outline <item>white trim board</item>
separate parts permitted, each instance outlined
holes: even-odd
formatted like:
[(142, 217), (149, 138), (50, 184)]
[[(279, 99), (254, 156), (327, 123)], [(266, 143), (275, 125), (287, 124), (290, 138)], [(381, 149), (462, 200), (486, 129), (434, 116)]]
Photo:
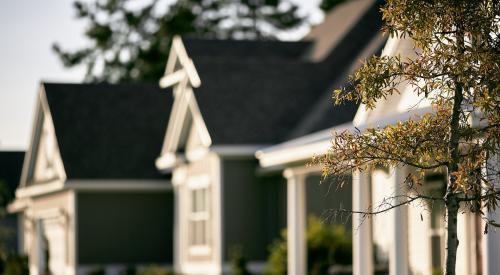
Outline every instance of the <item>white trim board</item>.
[(211, 151), (216, 153), (223, 158), (226, 157), (254, 157), (256, 152), (262, 149), (271, 146), (267, 144), (256, 144), (254, 145), (214, 145), (210, 147)]
[(92, 191), (154, 191), (171, 190), (172, 188), (170, 181), (166, 180), (101, 180), (98, 179), (94, 180), (69, 180), (65, 182), (59, 181), (54, 181), (49, 183), (17, 188), (16, 198), (19, 199), (44, 195), (63, 190)]
[(116, 191), (120, 192), (141, 191), (168, 191), (173, 189), (172, 184), (167, 180), (70, 180), (66, 182), (65, 188), (78, 191)]
[(368, 124), (363, 124), (356, 127), (351, 124), (344, 124), (325, 130), (308, 135), (280, 144), (257, 151), (255, 155), (259, 162), (262, 168), (266, 168), (288, 164), (301, 161), (306, 161), (316, 155), (321, 155), (327, 152), (331, 145), (332, 132), (353, 131), (357, 130), (362, 131), (371, 127), (382, 127), (412, 118), (418, 118), (418, 116), (426, 113), (433, 112), (432, 108), (423, 108), (386, 117), (384, 117)]
[[(40, 144), (42, 139), (53, 139), (54, 143), (52, 148), (45, 148), (51, 150), (51, 156), (42, 156), (50, 158), (55, 174), (58, 180), (63, 181), (66, 179), (66, 175), (59, 148), (57, 137), (54, 126), (43, 83), (40, 83), (38, 91), (35, 113), (35, 117), (32, 128), (29, 147), (26, 153), (22, 169), (19, 187), (28, 187), (34, 180), (35, 173), (37, 164), (39, 164), (37, 160), (39, 158), (40, 148), (44, 148), (48, 144)], [(46, 132), (49, 136), (41, 136)]]

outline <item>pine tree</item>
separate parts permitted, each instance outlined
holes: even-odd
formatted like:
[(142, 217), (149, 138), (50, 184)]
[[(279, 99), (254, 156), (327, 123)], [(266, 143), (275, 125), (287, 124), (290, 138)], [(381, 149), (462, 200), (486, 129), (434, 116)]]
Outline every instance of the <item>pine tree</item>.
[(128, 82), (139, 81), (156, 82), (163, 74), (172, 37), (176, 35), (188, 35), (192, 37), (214, 38), (261, 39), (276, 39), (277, 33), (293, 29), (308, 23), (307, 18), (299, 15), (297, 6), (285, 0), (181, 0), (166, 6), (164, 2), (155, 0), (141, 7), (134, 7), (134, 0), (97, 0), (90, 3), (76, 1), (74, 5), (78, 18), (89, 22), (85, 35), (91, 42), (89, 46), (73, 51), (63, 50), (59, 44), (54, 44), (53, 49), (67, 68), (82, 65), (86, 67), (86, 81), (93, 82), (105, 81), (114, 82)]

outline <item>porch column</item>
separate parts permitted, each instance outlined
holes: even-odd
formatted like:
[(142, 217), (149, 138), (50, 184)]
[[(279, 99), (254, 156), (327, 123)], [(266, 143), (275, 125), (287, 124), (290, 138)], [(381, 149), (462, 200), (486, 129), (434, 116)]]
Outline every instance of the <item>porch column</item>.
[[(363, 219), (363, 215), (359, 214), (353, 214), (352, 218), (353, 234), (353, 275), (368, 275), (373, 274), (373, 248), (372, 233), (371, 218)], [(353, 208), (354, 211), (366, 211), (371, 202), (370, 195), (370, 182), (369, 178), (370, 174), (367, 172), (354, 171), (353, 174), (352, 198)]]
[(284, 176), (287, 180), (287, 249), (288, 253), (287, 257), (288, 267), (288, 275), (307, 275), (307, 261), (306, 228), (306, 206), (305, 202), (306, 198), (305, 183), (305, 175), (302, 173), (295, 173), (291, 168), (284, 170)]
[[(392, 210), (394, 237), (390, 250), (389, 261), (389, 275), (407, 275), (409, 270), (408, 259), (408, 229), (407, 216), (408, 210), (406, 205), (402, 205)], [(403, 195), (406, 190), (403, 186), (404, 178), (405, 180), (406, 167), (402, 167), (398, 168), (391, 168), (390, 173), (395, 196)], [(398, 199), (393, 202), (398, 203), (402, 200)]]
[[(500, 269), (500, 230), (493, 228), (495, 227), (490, 226), (487, 234), (483, 235), (483, 271), (485, 275), (492, 275), (497, 274)], [(491, 175), (490, 181), (494, 183), (495, 188), (500, 188), (500, 175), (497, 174), (500, 168), (500, 155), (495, 154), (488, 160), (487, 165), (486, 172)], [(500, 221), (500, 210), (498, 207), (495, 212), (487, 213), (488, 218), (497, 222)], [(484, 222), (482, 227), (484, 230)]]

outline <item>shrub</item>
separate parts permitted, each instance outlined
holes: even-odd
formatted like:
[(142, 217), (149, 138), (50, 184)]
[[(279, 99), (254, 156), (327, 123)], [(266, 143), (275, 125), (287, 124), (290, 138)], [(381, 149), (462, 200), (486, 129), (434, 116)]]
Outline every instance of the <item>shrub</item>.
[[(329, 267), (336, 264), (341, 265), (348, 265), (352, 264), (352, 241), (350, 232), (346, 231), (345, 227), (341, 225), (326, 225), (317, 217), (312, 216), (308, 218), (307, 238), (308, 260), (308, 274), (314, 275), (327, 274)], [(283, 230), (279, 239), (274, 241), (269, 248), (270, 253), (266, 267), (265, 275), (279, 275), (287, 273), (287, 235), (286, 230)]]
[(230, 275), (250, 275), (250, 273), (247, 268), (247, 261), (243, 254), (241, 246), (231, 247), (230, 255), (231, 269)]
[(158, 266), (153, 266), (155, 265), (151, 266), (141, 269), (137, 272), (137, 275), (173, 275), (176, 274), (169, 269), (164, 267)]
[(28, 258), (25, 256), (15, 254), (11, 254), (7, 256), (5, 263), (4, 275), (29, 275)]
[(105, 275), (106, 273), (104, 268), (100, 267), (97, 267), (87, 272), (87, 275)]

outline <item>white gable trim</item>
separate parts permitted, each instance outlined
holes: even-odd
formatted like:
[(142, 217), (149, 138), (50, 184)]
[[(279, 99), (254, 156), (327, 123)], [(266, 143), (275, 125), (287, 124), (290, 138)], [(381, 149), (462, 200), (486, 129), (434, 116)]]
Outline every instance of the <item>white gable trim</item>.
[(220, 157), (224, 158), (229, 157), (250, 157), (254, 158), (256, 152), (266, 147), (267, 147), (271, 146), (268, 144), (258, 144), (254, 145), (215, 145), (210, 147), (210, 151), (217, 153)]
[[(396, 115), (400, 113), (407, 112), (409, 108), (415, 110), (423, 109), (428, 110), (431, 102), (423, 97), (418, 97), (414, 92), (414, 87), (411, 85), (401, 84), (400, 89), (400, 94), (394, 94), (386, 99), (378, 101), (376, 107), (372, 110), (367, 110), (366, 105), (361, 103), (354, 118), (353, 123), (356, 126), (367, 124), (370, 119), (372, 119), (371, 116), (379, 116), (380, 114), (377, 110), (384, 109), (388, 107), (383, 105), (391, 98), (397, 101), (389, 107)], [(382, 54), (382, 56), (395, 56), (400, 55), (405, 58), (412, 58), (415, 54), (414, 50), (415, 50), (412, 40), (408, 38), (399, 38), (396, 36), (389, 38), (384, 47)]]
[(16, 191), (16, 199), (20, 198), (19, 199), (31, 197), (47, 194), (59, 191), (64, 189), (64, 182), (62, 182), (58, 180), (47, 183), (43, 184), (32, 185), (32, 186), (18, 188)]
[(27, 187), (34, 175), (40, 146), (41, 146), (40, 142), (44, 128), (47, 124), (51, 129), (55, 144), (53, 155), (53, 164), (58, 176), (58, 181), (61, 183), (66, 180), (66, 175), (59, 148), (57, 137), (55, 133), (55, 129), (43, 84), (41, 84), (39, 89), (34, 121), (30, 140), (30, 144), (24, 160), (19, 187)]
[(140, 191), (167, 191), (172, 190), (172, 186), (168, 180), (143, 180), (139, 179), (135, 180), (114, 180), (96, 179), (94, 180), (69, 180), (65, 183), (58, 181), (53, 181), (45, 184), (41, 184), (25, 187), (21, 187), (16, 190), (16, 199), (8, 207), (9, 212), (17, 212), (25, 207), (26, 203), (30, 198), (48, 194), (64, 190), (89, 191), (117, 191), (121, 192)]
[(202, 144), (203, 145), (207, 147), (211, 145), (212, 143), (208, 130), (204, 121), (200, 110), (196, 100), (192, 89), (188, 89), (190, 97), (189, 100), (189, 108), (191, 112), (193, 120), (193, 122), (197, 131), (200, 136)]
[[(156, 167), (160, 170), (170, 170), (183, 160), (176, 153), (179, 148), (183, 138), (188, 138), (182, 135), (191, 131), (191, 126), (196, 130), (203, 148), (208, 148), (212, 143), (209, 133), (195, 98), (194, 92), (192, 87), (198, 87), (201, 83), (192, 61), (188, 56), (180, 37), (175, 37), (172, 46), (164, 77), (160, 81), (160, 86), (164, 87), (173, 86), (174, 100), (161, 153), (155, 163)], [(189, 153), (189, 159), (196, 159), (205, 154), (206, 150), (197, 150)], [(181, 65), (181, 69), (176, 68), (178, 63)]]
[[(189, 57), (187, 53), (181, 38), (179, 36), (175, 36), (173, 39), (168, 61), (166, 67), (165, 74), (160, 80), (160, 87), (165, 88), (171, 86), (180, 82), (187, 77), (192, 87), (198, 87), (202, 84), (198, 74), (192, 61)], [(180, 64), (181, 68), (176, 71), (177, 64)]]
[[(186, 85), (185, 87), (175, 87), (174, 91), (176, 94), (172, 111), (170, 116), (164, 143), (160, 157), (155, 162), (157, 168), (161, 170), (171, 169), (181, 159), (175, 154), (183, 137), (182, 134), (185, 131), (190, 131), (191, 125), (194, 125), (194, 129), (198, 132), (201, 142), (204, 147), (209, 147), (212, 143), (208, 130), (202, 116), (195, 98), (194, 93), (190, 86)], [(188, 121), (189, 114), (191, 117), (191, 122)], [(183, 89), (183, 91), (178, 90)]]
[[(384, 56), (395, 56), (399, 47), (402, 43), (404, 40), (395, 36), (393, 37), (389, 37), (385, 45), (381, 55)], [(353, 124), (356, 125), (360, 125), (366, 123), (367, 120), (371, 110), (367, 109), (365, 104), (360, 104), (353, 120)]]

